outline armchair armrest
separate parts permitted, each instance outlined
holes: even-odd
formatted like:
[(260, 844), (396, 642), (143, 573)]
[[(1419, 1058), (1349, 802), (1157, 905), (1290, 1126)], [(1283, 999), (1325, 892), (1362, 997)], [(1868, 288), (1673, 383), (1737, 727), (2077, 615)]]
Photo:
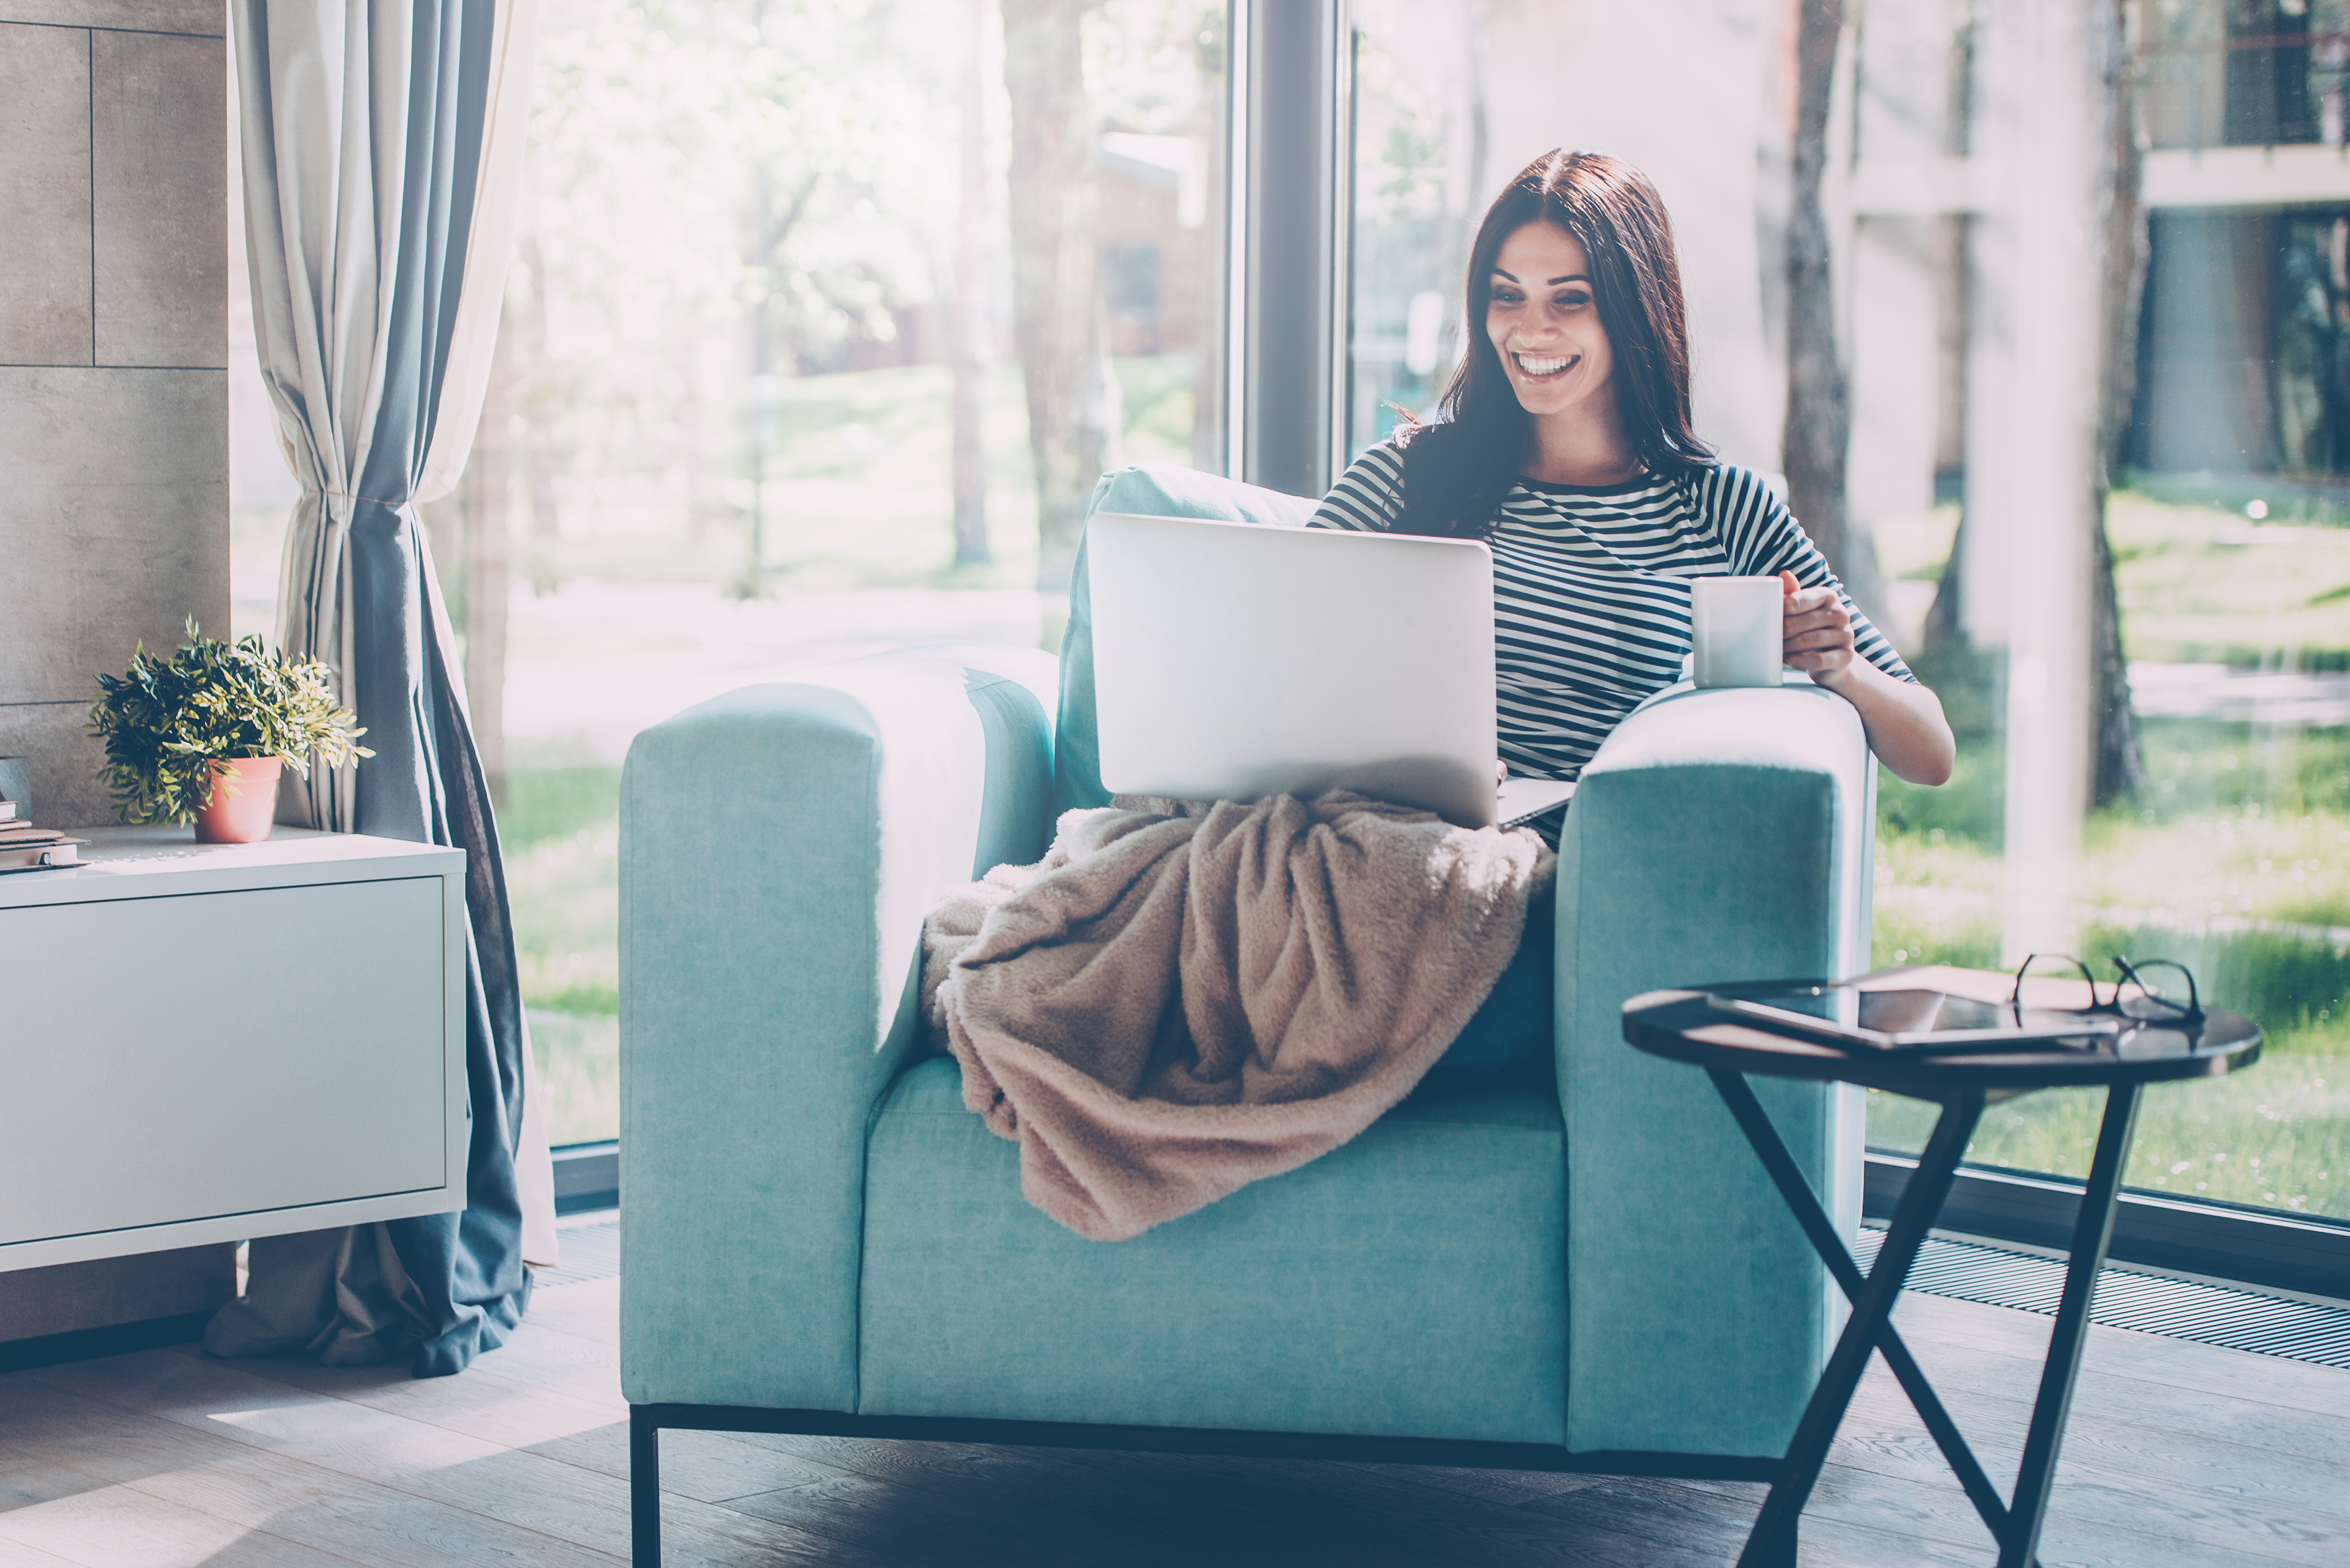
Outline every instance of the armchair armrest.
[[(1569, 1163), (1570, 1448), (1779, 1454), (1790, 1438), (1844, 1313), (1841, 1298), (1706, 1076), (1638, 1052), (1622, 1040), (1621, 1002), (1648, 989), (1742, 979), (1842, 976), (1867, 968), (1875, 770), (1856, 710), (1809, 682), (1773, 690), (1669, 691), (1624, 722), (1586, 769), (1563, 835), (1560, 863), (1557, 1064)], [(1847, 1085), (1758, 1083), (1760, 1099), (1829, 1210), (1847, 1229), (1857, 1224), (1863, 1158), (1862, 1094)]]
[(864, 1140), (870, 1109), (917, 1036), (920, 922), (941, 891), (1002, 863), (1038, 859), (1050, 826), (1055, 659), (1037, 650), (951, 645), (913, 649), (829, 667), (791, 683), (747, 688), (689, 710), (637, 737), (627, 760), (621, 791), (619, 926), (623, 1223), (621, 1343), (624, 1393), (629, 1400), (854, 1409)]

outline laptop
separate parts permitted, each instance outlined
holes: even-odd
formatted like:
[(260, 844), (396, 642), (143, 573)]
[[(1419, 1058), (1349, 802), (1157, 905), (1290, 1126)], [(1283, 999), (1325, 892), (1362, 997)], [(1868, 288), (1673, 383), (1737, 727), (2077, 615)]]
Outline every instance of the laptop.
[(1491, 554), (1482, 542), (1102, 513), (1091, 518), (1086, 536), (1101, 779), (1113, 794), (1246, 801), (1281, 793), (1307, 798), (1334, 788), (1430, 810), (1459, 826), (1514, 826), (1563, 805), (1575, 787), (1565, 781), (1495, 778), (1494, 629)]

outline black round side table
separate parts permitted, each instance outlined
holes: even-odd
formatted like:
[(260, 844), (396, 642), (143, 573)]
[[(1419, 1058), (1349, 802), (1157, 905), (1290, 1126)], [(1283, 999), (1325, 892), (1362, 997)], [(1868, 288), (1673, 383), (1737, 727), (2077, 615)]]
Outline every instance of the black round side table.
[[(1999, 1544), (1999, 1568), (2037, 1568), (2036, 1550), (2084, 1345), (2094, 1286), (2106, 1259), (2141, 1088), (2148, 1084), (2220, 1075), (2257, 1060), (2262, 1033), (2243, 1016), (2210, 1010), (2194, 1025), (2137, 1026), (2095, 1048), (1941, 1055), (1835, 1046), (1775, 1034), (1729, 1020), (1697, 990), (1645, 992), (1623, 1005), (1625, 1039), (1648, 1054), (1704, 1067), (1814, 1247), (1851, 1302), (1853, 1310), (1774, 1478), (1768, 1499), (1739, 1559), (1740, 1568), (1795, 1568), (1799, 1520), (1872, 1351), (1881, 1352)], [(1987, 1104), (2053, 1086), (2104, 1086), (2108, 1096), (2072, 1244), (2066, 1277), (2012, 1499), (2001, 1498), (1889, 1321), (1903, 1283), (1949, 1193), (1960, 1158)], [(1746, 1082), (1748, 1075), (1857, 1084), (1941, 1106), (1934, 1131), (1898, 1205), (1873, 1267), (1866, 1276)], [(1874, 990), (1924, 985), (2003, 1002), (2008, 977), (1942, 970), (1875, 974), (1857, 983)], [(1717, 995), (1750, 988), (1713, 985)]]

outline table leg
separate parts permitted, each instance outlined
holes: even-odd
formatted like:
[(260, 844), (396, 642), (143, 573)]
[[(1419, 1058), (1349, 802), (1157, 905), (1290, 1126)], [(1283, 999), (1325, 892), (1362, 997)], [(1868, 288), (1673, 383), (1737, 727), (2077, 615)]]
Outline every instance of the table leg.
[[(1857, 1302), (1866, 1281), (1843, 1238), (1741, 1073), (1718, 1067), (1708, 1072), (1794, 1215), (1849, 1301)], [(1889, 1319), (1880, 1333), (1878, 1349), (1995, 1539), (2003, 1539), (2008, 1519), (2006, 1501), (1987, 1476)]]
[(2135, 1084), (2112, 1086), (2073, 1238), (2065, 1282), (2023, 1454), (2007, 1529), (2001, 1533), (2000, 1568), (2033, 1568), (2085, 1343), (2093, 1295), (2110, 1244), (2120, 1183), (2132, 1139), (2139, 1091)]
[(1892, 1218), (1887, 1236), (1799, 1426), (1739, 1563), (1739, 1568), (1794, 1568), (1799, 1519), (1862, 1374), (1882, 1335), (1903, 1283), (1948, 1195), (1958, 1164), (1985, 1105), (1981, 1091), (1968, 1091), (1944, 1102), (1933, 1133)]

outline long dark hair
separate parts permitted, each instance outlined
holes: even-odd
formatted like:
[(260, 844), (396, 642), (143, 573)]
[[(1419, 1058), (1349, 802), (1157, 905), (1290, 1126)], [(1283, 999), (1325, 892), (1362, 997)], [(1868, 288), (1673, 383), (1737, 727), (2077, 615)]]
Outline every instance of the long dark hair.
[(1465, 351), (1440, 403), (1440, 418), (1409, 431), (1403, 441), (1404, 503), (1396, 531), (1483, 537), (1492, 532), (1502, 498), (1519, 478), (1532, 426), (1485, 328), (1492, 270), (1504, 240), (1529, 223), (1550, 222), (1575, 237), (1591, 259), (1593, 296), (1614, 352), (1613, 385), (1627, 437), (1648, 470), (1668, 479), (1690, 477), (1712, 464), (1713, 453), (1691, 431), (1690, 354), (1684, 303), (1669, 216), (1655, 187), (1636, 167), (1608, 155), (1560, 150), (1538, 158), (1517, 175), (1491, 206), (1474, 240), (1467, 269), (1462, 321)]

